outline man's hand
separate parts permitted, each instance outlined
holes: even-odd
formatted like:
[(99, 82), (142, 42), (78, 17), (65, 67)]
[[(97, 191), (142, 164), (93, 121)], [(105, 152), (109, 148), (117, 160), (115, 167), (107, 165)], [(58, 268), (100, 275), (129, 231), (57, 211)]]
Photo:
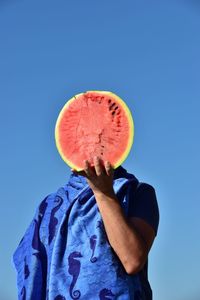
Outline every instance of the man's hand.
[(82, 171), (76, 171), (75, 169), (71, 169), (72, 172), (76, 173), (85, 177), (86, 177), (87, 181), (89, 185), (93, 191), (94, 194), (99, 194), (112, 195), (114, 194), (113, 185), (113, 178), (114, 170), (110, 163), (111, 162), (106, 161), (105, 163), (97, 157), (95, 157), (94, 160), (94, 167), (91, 167), (88, 161), (86, 159), (84, 162), (84, 170)]

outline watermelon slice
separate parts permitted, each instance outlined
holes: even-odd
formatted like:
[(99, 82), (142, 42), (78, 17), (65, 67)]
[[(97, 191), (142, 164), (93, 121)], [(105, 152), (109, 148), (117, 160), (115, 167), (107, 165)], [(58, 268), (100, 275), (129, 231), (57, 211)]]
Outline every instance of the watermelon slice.
[(83, 170), (84, 166), (84, 161), (86, 158), (93, 167), (94, 165), (93, 159), (96, 155), (103, 161), (109, 161), (114, 169), (121, 165), (128, 155), (133, 144), (134, 132), (134, 122), (130, 110), (122, 99), (112, 92), (104, 91), (88, 91), (76, 95), (68, 101), (66, 103), (60, 112), (57, 119), (55, 129), (55, 140), (58, 151), (64, 161), (72, 168), (78, 171)]

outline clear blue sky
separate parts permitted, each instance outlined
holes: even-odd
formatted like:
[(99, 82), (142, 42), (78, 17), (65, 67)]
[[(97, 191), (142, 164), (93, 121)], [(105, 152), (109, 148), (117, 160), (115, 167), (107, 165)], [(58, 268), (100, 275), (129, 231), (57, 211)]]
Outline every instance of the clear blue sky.
[(30, 222), (40, 201), (49, 193), (55, 191), (69, 179), (70, 169), (61, 159), (56, 148), (54, 138), (54, 127), (59, 111), (70, 97), (79, 92), (93, 89), (113, 91), (123, 98), (131, 109), (135, 123), (135, 141), (129, 156), (123, 165), (129, 172), (133, 173), (142, 181), (146, 181), (155, 187), (159, 204), (161, 217), (159, 231), (150, 255), (149, 277), (154, 293), (154, 300), (200, 300), (199, 270), (200, 266), (200, 231), (200, 193), (199, 189), (200, 149), (199, 130), (200, 126), (200, 3), (194, 0), (188, 1), (101, 0), (68, 1), (36, 0), (22, 1), (0, 0), (0, 52), (1, 150), (1, 210), (0, 227), (1, 233), (0, 260), (0, 300), (16, 300), (16, 275), (11, 262), (11, 256)]

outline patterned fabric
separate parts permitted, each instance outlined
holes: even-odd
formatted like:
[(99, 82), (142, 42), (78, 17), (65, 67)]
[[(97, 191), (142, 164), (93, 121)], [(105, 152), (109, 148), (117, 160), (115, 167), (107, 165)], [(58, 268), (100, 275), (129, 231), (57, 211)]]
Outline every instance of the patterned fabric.
[[(99, 299), (138, 300), (142, 300), (142, 296), (141, 285), (139, 275), (128, 275), (118, 257), (109, 243), (105, 230), (101, 215), (92, 191), (86, 181), (85, 177), (72, 173), (67, 184), (59, 188), (57, 192), (49, 194), (40, 204), (31, 223), (25, 233), (13, 255), (13, 262), (17, 272), (18, 300), (68, 300), (72, 299), (95, 300)], [(134, 175), (128, 173), (124, 168), (120, 166), (114, 171), (114, 180), (113, 184), (114, 190), (126, 215), (127, 216), (130, 196), (130, 186), (137, 185), (138, 181)]]

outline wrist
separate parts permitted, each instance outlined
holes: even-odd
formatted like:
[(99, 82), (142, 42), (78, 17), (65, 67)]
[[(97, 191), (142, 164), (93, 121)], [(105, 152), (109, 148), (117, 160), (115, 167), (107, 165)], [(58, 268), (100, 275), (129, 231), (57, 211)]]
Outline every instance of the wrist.
[(115, 198), (116, 200), (116, 195), (114, 191), (114, 189), (106, 191), (95, 191), (93, 192), (95, 197), (96, 198), (101, 199), (107, 197), (111, 198)]

